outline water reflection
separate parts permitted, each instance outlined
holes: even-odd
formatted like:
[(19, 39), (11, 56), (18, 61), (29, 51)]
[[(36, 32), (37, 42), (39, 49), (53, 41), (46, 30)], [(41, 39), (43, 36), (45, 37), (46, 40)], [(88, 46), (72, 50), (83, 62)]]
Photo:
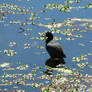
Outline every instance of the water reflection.
[[(60, 68), (64, 67), (65, 63), (64, 59), (63, 58), (61, 59), (56, 58), (54, 59), (50, 58), (46, 60), (45, 65), (50, 67), (51, 68)], [(44, 73), (48, 74), (48, 75), (52, 74), (52, 69), (47, 69)]]

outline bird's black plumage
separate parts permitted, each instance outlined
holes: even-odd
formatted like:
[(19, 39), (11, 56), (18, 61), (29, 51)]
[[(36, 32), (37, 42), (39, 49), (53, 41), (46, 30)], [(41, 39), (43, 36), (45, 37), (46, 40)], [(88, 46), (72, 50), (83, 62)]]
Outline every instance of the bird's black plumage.
[(55, 42), (54, 40), (53, 42), (53, 34), (50, 32), (48, 32), (45, 34), (47, 38), (46, 41), (46, 49), (51, 57), (52, 58), (65, 58), (66, 56), (64, 53), (63, 49), (62, 48), (59, 43)]

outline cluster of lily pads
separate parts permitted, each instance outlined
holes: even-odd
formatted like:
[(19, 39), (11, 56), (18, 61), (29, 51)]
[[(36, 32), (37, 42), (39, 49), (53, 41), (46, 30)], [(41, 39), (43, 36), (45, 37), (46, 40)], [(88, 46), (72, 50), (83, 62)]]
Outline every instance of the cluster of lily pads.
[[(0, 4), (0, 9), (1, 7), (0, 14), (4, 15), (9, 14), (16, 14), (14, 15), (18, 14), (26, 14), (27, 13), (27, 9), (26, 11), (25, 9), (21, 7), (16, 5), (17, 4), (13, 4), (3, 3), (4, 4)], [(21, 13), (19, 13), (19, 12), (20, 12)]]
[(4, 52), (7, 56), (11, 56), (16, 55), (16, 51), (9, 49), (8, 50), (4, 50)]
[[(8, 87), (12, 86), (14, 90), (12, 91), (17, 92), (21, 92), (19, 91), (20, 89), (21, 91), (22, 92), (25, 92), (26, 88), (26, 87), (35, 88), (41, 88), (39, 89), (43, 92), (63, 92), (61, 91), (66, 92), (74, 92), (89, 91), (91, 92), (92, 90), (92, 88), (90, 88), (92, 85), (91, 83), (89, 86), (89, 77), (92, 77), (92, 76), (88, 76), (87, 74), (83, 74), (82, 75), (81, 70), (73, 68), (73, 69), (68, 68), (70, 67), (58, 68), (51, 68), (47, 66), (46, 69), (51, 71), (57, 71), (57, 74), (53, 74), (53, 73), (49, 75), (44, 71), (43, 70), (41, 66), (32, 65), (33, 67), (30, 66), (26, 64), (23, 64), (17, 63), (17, 67), (12, 67), (14, 66), (9, 63), (5, 62), (1, 64), (0, 65), (1, 70), (2, 68), (3, 73), (4, 74), (0, 75), (1, 82), (0, 83), (0, 87), (4, 87), (8, 86)], [(3, 90), (9, 91), (8, 90), (10, 89), (6, 88)], [(17, 70), (21, 73), (16, 73), (16, 71)], [(23, 71), (27, 73), (26, 74), (24, 73), (23, 72)], [(24, 87), (24, 88), (22, 87), (23, 85)], [(42, 80), (41, 82), (39, 81)], [(0, 89), (1, 90), (2, 90), (4, 89)]]
[(70, 0), (65, 0), (64, 4), (58, 4), (50, 3), (46, 5), (43, 5), (44, 8), (52, 10), (53, 9), (58, 9), (59, 11), (70, 12), (72, 8), (73, 9), (75, 7), (71, 7), (71, 4), (78, 3), (81, 1), (79, 0), (74, 1)]

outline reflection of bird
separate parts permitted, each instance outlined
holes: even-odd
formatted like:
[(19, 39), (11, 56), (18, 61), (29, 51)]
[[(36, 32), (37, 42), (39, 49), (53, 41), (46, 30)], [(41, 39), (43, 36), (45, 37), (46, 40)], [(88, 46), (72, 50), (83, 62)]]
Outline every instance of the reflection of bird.
[(53, 71), (53, 69), (51, 69), (52, 68), (60, 68), (64, 67), (65, 63), (64, 59), (56, 59), (58, 58), (54, 59), (50, 58), (46, 60), (45, 65), (51, 67), (50, 69), (48, 69), (50, 68), (45, 68), (48, 70), (42, 72), (46, 74), (48, 75), (51, 75)]
[(46, 49), (51, 57), (51, 58), (55, 59), (53, 58), (59, 58), (60, 59), (61, 58), (62, 59), (66, 57), (66, 55), (65, 55), (63, 50), (59, 43), (53, 41), (53, 34), (50, 32), (48, 32), (44, 35), (47, 37), (46, 42)]
[(50, 58), (46, 60), (45, 65), (46, 65), (53, 68), (58, 67), (58, 65), (61, 67), (65, 65), (65, 63), (64, 59), (56, 59), (58, 58), (54, 59)]

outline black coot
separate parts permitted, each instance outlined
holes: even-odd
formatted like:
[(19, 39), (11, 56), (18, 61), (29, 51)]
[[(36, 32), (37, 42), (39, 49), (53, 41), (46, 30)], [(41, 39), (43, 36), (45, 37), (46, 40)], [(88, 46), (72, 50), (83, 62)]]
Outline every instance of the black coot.
[(47, 37), (46, 42), (46, 49), (48, 52), (51, 58), (54, 58), (52, 59), (57, 58), (62, 59), (66, 57), (66, 55), (65, 55), (63, 50), (59, 43), (58, 43), (54, 41), (53, 40), (53, 34), (50, 32), (48, 32), (44, 35)]

